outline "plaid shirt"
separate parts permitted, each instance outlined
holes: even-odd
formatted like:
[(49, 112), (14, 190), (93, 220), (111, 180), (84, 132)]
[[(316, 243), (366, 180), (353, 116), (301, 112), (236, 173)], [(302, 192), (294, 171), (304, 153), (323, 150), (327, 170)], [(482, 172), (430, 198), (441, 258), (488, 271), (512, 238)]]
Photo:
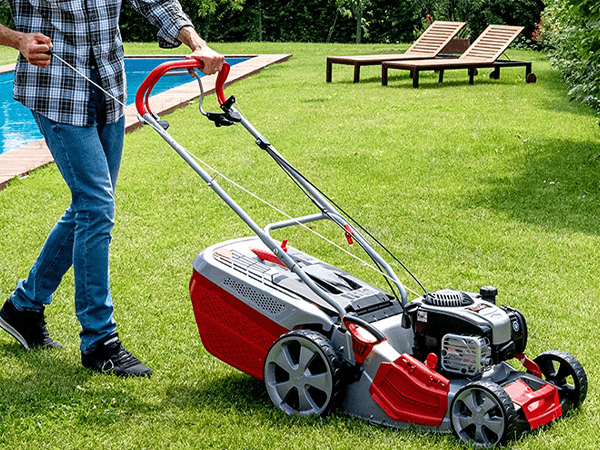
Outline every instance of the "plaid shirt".
[[(17, 30), (26, 33), (41, 33), (51, 38), (54, 53), (89, 77), (91, 71), (97, 69), (101, 87), (125, 104), (126, 90), (124, 64), (124, 52), (118, 23), (122, 0), (9, 0)], [(19, 54), (14, 79), (14, 98), (38, 113), (54, 121), (77, 126), (88, 126), (92, 124), (88, 112), (88, 104), (91, 86), (85, 79), (55, 57), (47, 68), (35, 67)], [(182, 27), (191, 24), (177, 0), (130, 0), (132, 6), (158, 28), (158, 37), (161, 47), (174, 47), (180, 44), (177, 37)], [(123, 106), (106, 95), (107, 122), (112, 124), (125, 114)]]

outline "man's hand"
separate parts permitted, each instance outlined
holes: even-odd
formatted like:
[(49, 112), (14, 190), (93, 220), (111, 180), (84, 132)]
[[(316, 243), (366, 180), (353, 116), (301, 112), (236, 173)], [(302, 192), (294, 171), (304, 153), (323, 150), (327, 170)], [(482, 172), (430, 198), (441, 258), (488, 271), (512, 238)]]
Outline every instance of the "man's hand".
[(12, 47), (16, 49), (32, 64), (39, 67), (47, 67), (51, 62), (51, 56), (49, 53), (52, 47), (51, 39), (40, 33), (27, 34), (16, 31), (2, 25), (0, 25), (0, 45), (4, 45)]
[(202, 72), (209, 75), (219, 72), (221, 69), (224, 61), (224, 57), (213, 50), (205, 44), (205, 46), (197, 49), (187, 56), (187, 58), (192, 59), (196, 59), (202, 61), (204, 65)]
[(24, 34), (19, 41), (18, 49), (20, 52), (32, 65), (44, 68), (48, 66), (51, 62), (51, 58), (50, 51), (52, 47), (50, 38), (40, 33), (33, 34)]
[(204, 66), (202, 72), (208, 75), (214, 74), (221, 70), (224, 61), (224, 57), (210, 48), (203, 39), (201, 39), (192, 26), (184, 26), (179, 33), (178, 39), (185, 44), (192, 50), (191, 54), (186, 57), (189, 59), (196, 59), (202, 62)]

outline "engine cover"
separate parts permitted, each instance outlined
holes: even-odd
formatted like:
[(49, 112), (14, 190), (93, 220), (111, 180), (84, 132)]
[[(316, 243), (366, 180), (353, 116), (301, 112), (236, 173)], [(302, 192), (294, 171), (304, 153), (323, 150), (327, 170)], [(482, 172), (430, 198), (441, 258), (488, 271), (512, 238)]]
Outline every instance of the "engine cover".
[(504, 307), (499, 307), (483, 299), (479, 294), (450, 290), (443, 290), (426, 294), (423, 298), (412, 301), (409, 308), (415, 334), (414, 355), (423, 361), (429, 353), (435, 353), (440, 359), (440, 369), (446, 372), (470, 376), (479, 374), (496, 363), (512, 358), (515, 352), (524, 350), (526, 339), (526, 328), (524, 319), (518, 311)]

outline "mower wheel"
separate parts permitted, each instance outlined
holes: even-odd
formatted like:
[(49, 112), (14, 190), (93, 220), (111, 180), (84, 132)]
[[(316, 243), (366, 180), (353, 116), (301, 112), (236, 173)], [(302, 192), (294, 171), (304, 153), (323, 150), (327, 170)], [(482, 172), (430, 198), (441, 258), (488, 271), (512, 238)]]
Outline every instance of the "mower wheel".
[(559, 395), (563, 409), (563, 416), (570, 410), (575, 409), (586, 399), (588, 383), (586, 374), (582, 366), (576, 358), (566, 352), (560, 351), (547, 351), (537, 356), (533, 361), (539, 366), (544, 380), (554, 385), (558, 389)]
[(475, 381), (463, 387), (454, 397), (451, 405), (450, 414), (452, 429), (460, 439), (479, 448), (487, 447), (505, 443), (507, 439), (513, 438), (517, 428), (517, 414), (513, 403), (509, 396), (503, 388), (497, 384), (489, 381)]
[(267, 392), (274, 405), (288, 414), (309, 415), (324, 415), (336, 405), (342, 391), (341, 372), (342, 360), (329, 339), (319, 333), (308, 330), (297, 330), (288, 333), (279, 338), (272, 346), (267, 354), (264, 365), (264, 380)]
[(495, 69), (490, 73), (489, 78), (492, 79), (496, 80), (499, 79), (499, 72)]

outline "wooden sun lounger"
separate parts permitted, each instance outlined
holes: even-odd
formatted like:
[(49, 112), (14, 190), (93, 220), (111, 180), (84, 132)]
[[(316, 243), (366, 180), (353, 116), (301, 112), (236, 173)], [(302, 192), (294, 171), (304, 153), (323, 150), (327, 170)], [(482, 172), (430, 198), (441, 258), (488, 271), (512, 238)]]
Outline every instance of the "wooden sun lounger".
[(516, 37), (524, 28), (520, 26), (490, 25), (458, 59), (446, 59), (438, 58), (415, 61), (388, 61), (382, 63), (382, 85), (388, 85), (388, 69), (400, 69), (409, 70), (413, 83), (414, 88), (418, 88), (420, 71), (439, 71), (439, 82), (443, 81), (444, 70), (467, 69), (469, 77), (469, 84), (473, 84), (474, 77), (478, 68), (492, 67), (494, 69), (490, 76), (493, 80), (499, 78), (500, 68), (522, 66), (526, 67), (526, 82), (535, 82), (535, 76), (531, 71), (532, 62), (523, 61), (514, 61), (498, 60), (499, 56), (504, 52)]
[[(406, 52), (402, 54), (369, 55), (349, 56), (341, 56), (327, 57), (326, 81), (331, 83), (332, 77), (332, 64), (337, 64), (354, 65), (354, 82), (358, 84), (360, 76), (360, 67), (366, 65), (380, 65), (384, 61), (410, 60), (436, 57), (443, 50), (465, 25), (465, 22), (434, 21)], [(448, 51), (448, 53), (463, 53), (459, 51)]]

